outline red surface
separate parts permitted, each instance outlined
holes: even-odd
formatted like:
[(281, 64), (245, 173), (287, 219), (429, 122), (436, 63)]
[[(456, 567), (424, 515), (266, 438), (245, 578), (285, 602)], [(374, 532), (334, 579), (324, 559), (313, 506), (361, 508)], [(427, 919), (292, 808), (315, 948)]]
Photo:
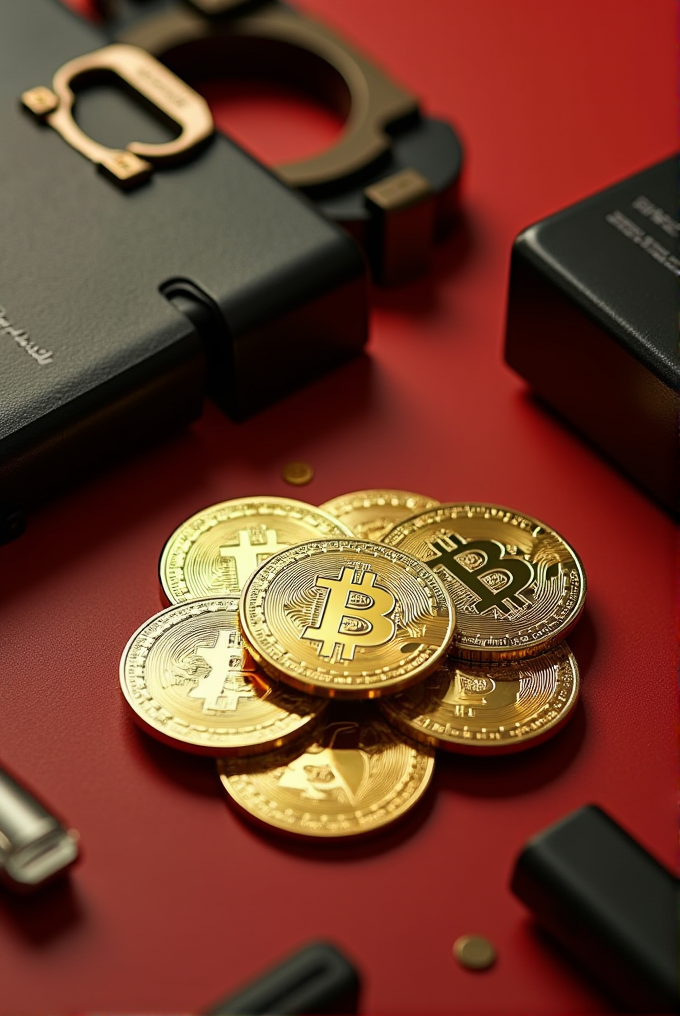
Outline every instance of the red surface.
[[(522, 383), (502, 362), (502, 345), (509, 253), (513, 237), (524, 225), (668, 154), (676, 144), (675, 4), (670, 0), (444, 0), (418, 4), (410, 0), (309, 0), (303, 6), (337, 26), (423, 97), (425, 110), (452, 119), (467, 144), (466, 229), (437, 250), (430, 278), (376, 294), (369, 355), (238, 427), (210, 407), (191, 431), (64, 498), (35, 517), (21, 541), (2, 549), (1, 756), (81, 831), (84, 856), (69, 885), (32, 901), (0, 900), (0, 1013), (11, 1014), (194, 1012), (312, 936), (329, 936), (356, 958), (366, 975), (362, 1013), (553, 1014), (612, 1012), (603, 996), (535, 932), (506, 886), (514, 857), (526, 837), (583, 802), (598, 801), (668, 865), (675, 861), (674, 531), (669, 519), (598, 456), (528, 398)], [(160, 607), (155, 568), (164, 539), (182, 519), (208, 503), (248, 493), (296, 494), (280, 480), (281, 467), (292, 458), (311, 461), (317, 478), (299, 493), (317, 503), (347, 490), (382, 485), (414, 489), (444, 500), (492, 500), (524, 510), (557, 528), (581, 554), (589, 580), (588, 612), (571, 641), (583, 670), (583, 706), (565, 730), (544, 747), (504, 760), (441, 757), (427, 804), (412, 823), (375, 844), (324, 851), (284, 845), (245, 826), (223, 800), (211, 762), (184, 756), (151, 741), (133, 727), (118, 688), (117, 661), (130, 632)], [(292, 157), (275, 130), (269, 152), (265, 112), (256, 96), (243, 89), (222, 117), (264, 154)], [(455, 937), (468, 931), (489, 935), (500, 951), (496, 968), (477, 975), (458, 968), (450, 951)], [(333, 134), (333, 124), (298, 105), (294, 115), (305, 127), (304, 147)]]

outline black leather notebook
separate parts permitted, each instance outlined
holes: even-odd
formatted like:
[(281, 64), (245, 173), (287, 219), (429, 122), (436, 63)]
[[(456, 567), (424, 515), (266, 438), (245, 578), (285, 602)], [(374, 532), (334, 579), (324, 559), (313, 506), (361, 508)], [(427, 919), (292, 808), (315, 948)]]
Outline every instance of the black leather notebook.
[[(205, 391), (235, 418), (249, 414), (336, 365), (363, 347), (367, 331), (366, 273), (364, 259), (352, 239), (226, 137), (215, 134), (173, 164), (160, 163), (146, 181), (126, 190), (21, 103), (21, 95), (42, 86), (52, 90), (54, 74), (66, 63), (107, 44), (99, 31), (52, 0), (24, 0), (0, 6), (0, 497), (5, 539), (19, 531), (23, 511), (80, 473), (198, 416)], [(128, 142), (165, 143), (178, 131), (142, 108), (138, 95), (125, 95), (118, 75), (106, 71), (74, 80), (75, 116), (88, 138), (124, 151)], [(155, 85), (171, 105), (175, 86), (160, 74)], [(140, 73), (152, 86), (156, 72), (146, 64)]]

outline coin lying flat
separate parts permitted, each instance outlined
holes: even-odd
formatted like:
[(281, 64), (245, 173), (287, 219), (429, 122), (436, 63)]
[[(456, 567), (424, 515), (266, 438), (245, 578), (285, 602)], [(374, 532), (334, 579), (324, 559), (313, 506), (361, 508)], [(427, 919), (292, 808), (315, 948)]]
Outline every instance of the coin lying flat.
[(448, 658), (440, 669), (416, 686), (382, 701), (381, 708), (389, 722), (410, 736), (424, 743), (450, 751), (480, 754), (499, 754), (523, 749), (539, 743), (556, 733), (569, 718), (578, 699), (579, 673), (576, 659), (565, 642), (553, 650), (535, 657), (491, 665), (469, 663)]
[(483, 936), (475, 935), (465, 935), (460, 937), (454, 942), (453, 953), (460, 965), (471, 970), (486, 970), (496, 962), (496, 950), (492, 942)]
[(324, 711), (327, 702), (302, 695), (265, 677), (245, 649), (237, 622), (237, 600), (233, 598), (209, 598), (173, 606), (162, 611), (144, 623), (129, 640), (121, 658), (120, 679), (123, 693), (137, 720), (150, 734), (167, 743), (191, 752), (210, 755), (246, 755), (265, 752), (282, 745), (311, 728)]
[(399, 818), (420, 799), (430, 782), (434, 767), (434, 753), (431, 749), (404, 742), (377, 717), (371, 720), (340, 720), (326, 725), (316, 742), (294, 757), (284, 751), (256, 761), (218, 760), (218, 769), (223, 786), (235, 803), (256, 821), (290, 833), (311, 837), (344, 837), (374, 831)]
[(586, 582), (582, 566), (575, 552), (554, 530), (531, 517), (504, 507), (481, 504), (447, 504), (418, 514), (394, 527), (383, 539), (384, 543), (413, 555), (426, 562), (447, 586), (455, 605), (457, 627), (451, 651), (458, 657), (466, 659), (499, 660), (537, 654), (554, 646), (572, 630), (585, 606)]
[(439, 502), (416, 493), (389, 489), (385, 490), (371, 489), (349, 493), (335, 498), (323, 504), (321, 508), (340, 520), (358, 538), (379, 542), (384, 534), (399, 522), (420, 511), (436, 506)]
[(449, 594), (431, 570), (412, 556), (368, 541), (340, 539), (309, 542), (279, 553), (265, 563), (247, 582), (240, 600), (239, 619), (249, 650), (268, 673), (307, 692), (341, 698), (370, 698), (399, 690), (430, 673), (446, 653), (452, 637), (455, 617)]
[(306, 485), (311, 482), (314, 477), (314, 471), (312, 466), (308, 463), (300, 461), (295, 461), (287, 464), (282, 471), (282, 477), (286, 483), (296, 486), (301, 486)]
[(208, 507), (185, 521), (170, 537), (163, 550), (159, 567), (161, 584), (166, 597), (173, 604), (197, 598), (218, 595), (238, 595), (250, 574), (269, 557), (289, 546), (318, 538), (352, 535), (344, 525), (327, 512), (297, 500), (277, 497), (250, 497), (231, 500)]

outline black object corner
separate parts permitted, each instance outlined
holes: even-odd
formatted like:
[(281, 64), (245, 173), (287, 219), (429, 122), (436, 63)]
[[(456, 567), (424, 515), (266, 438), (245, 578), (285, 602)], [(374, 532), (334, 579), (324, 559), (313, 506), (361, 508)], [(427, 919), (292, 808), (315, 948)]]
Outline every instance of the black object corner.
[(506, 362), (527, 380), (536, 394), (673, 514), (680, 512), (680, 457), (678, 438), (680, 359), (678, 354), (677, 293), (680, 276), (677, 164), (673, 156), (526, 229), (516, 238), (512, 253), (506, 340)]
[(511, 884), (512, 891), (532, 912), (539, 923), (628, 1011), (647, 1013), (679, 1012), (680, 992), (678, 973), (678, 880), (598, 805), (586, 805), (530, 839), (516, 861)]
[(351, 1014), (357, 1011), (360, 986), (359, 974), (349, 959), (333, 944), (322, 941), (309, 943), (287, 957), (280, 963), (264, 972), (255, 980), (236, 993), (206, 1010), (206, 1016), (223, 1016), (241, 1014), (253, 1015), (275, 1013), (279, 1016), (293, 1016), (297, 1014)]

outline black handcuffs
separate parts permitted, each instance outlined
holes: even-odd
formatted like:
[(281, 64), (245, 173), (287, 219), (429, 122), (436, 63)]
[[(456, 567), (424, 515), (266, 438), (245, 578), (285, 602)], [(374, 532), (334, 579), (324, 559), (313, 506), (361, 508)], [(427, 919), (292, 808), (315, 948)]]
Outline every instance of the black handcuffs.
[(142, 46), (183, 78), (241, 76), (272, 78), (299, 86), (335, 109), (346, 121), (339, 139), (319, 155), (273, 168), (286, 183), (303, 191), (321, 211), (347, 229), (365, 249), (375, 281), (387, 285), (401, 282), (427, 269), (434, 240), (445, 233), (455, 217), (463, 154), (461, 144), (449, 123), (421, 115), (417, 97), (403, 88), (333, 31), (277, 0), (166, 0), (115, 4), (107, 26), (113, 40)]

